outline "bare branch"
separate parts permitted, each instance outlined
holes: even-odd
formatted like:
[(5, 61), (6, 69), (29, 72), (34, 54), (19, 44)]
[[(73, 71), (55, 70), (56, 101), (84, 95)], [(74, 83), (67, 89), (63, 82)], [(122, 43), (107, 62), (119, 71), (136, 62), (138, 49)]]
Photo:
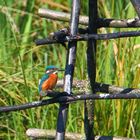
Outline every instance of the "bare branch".
[[(112, 19), (102, 18), (98, 18), (97, 20), (97, 24), (98, 28), (103, 27), (108, 27), (121, 28), (125, 28), (130, 27), (128, 28), (133, 27), (133, 28), (137, 27), (140, 27), (140, 20), (136, 18), (134, 19), (126, 19), (128, 20), (123, 19), (119, 20), (120, 19)], [(38, 12), (40, 16), (45, 18), (55, 20), (69, 22), (70, 20), (70, 14), (68, 13), (60, 12), (47, 9), (41, 8)], [(87, 16), (80, 16), (79, 23), (83, 25), (88, 25), (88, 22), (89, 20)]]

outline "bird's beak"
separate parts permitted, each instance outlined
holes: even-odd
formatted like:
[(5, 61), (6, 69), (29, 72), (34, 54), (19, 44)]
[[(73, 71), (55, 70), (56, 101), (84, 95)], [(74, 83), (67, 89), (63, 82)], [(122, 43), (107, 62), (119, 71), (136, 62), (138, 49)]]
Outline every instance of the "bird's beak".
[(64, 69), (57, 69), (53, 72), (56, 73), (61, 72), (66, 70)]

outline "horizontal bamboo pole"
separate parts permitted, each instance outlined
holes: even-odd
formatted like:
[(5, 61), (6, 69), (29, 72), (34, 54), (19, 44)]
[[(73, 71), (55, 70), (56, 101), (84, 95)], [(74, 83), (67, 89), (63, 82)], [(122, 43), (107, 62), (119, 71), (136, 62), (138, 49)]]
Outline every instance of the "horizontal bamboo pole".
[(137, 93), (140, 94), (140, 89), (132, 88), (119, 87), (117, 86), (107, 84), (97, 83), (95, 85), (96, 92), (100, 92), (113, 94), (117, 93), (122, 94), (133, 94)]
[(51, 44), (64, 42), (73, 41), (86, 41), (90, 39), (101, 40), (115, 39), (117, 38), (132, 37), (140, 36), (140, 31), (130, 31), (126, 32), (118, 32), (114, 33), (100, 34), (83, 34), (75, 36), (67, 36), (67, 34), (65, 38), (63, 38), (63, 42), (61, 39), (61, 42), (58, 40), (51, 38), (39, 39), (35, 41), (36, 45), (40, 45)]
[[(22, 110), (26, 109), (40, 106), (47, 105), (59, 102), (67, 102), (72, 101), (72, 98), (73, 98), (74, 100), (75, 96), (67, 100), (67, 96), (66, 98), (62, 98), (61, 96), (63, 96), (68, 95), (64, 92), (47, 92), (46, 95), (50, 97), (55, 97), (55, 99), (51, 99), (39, 101), (35, 101), (35, 102), (28, 103), (21, 105), (10, 106), (0, 107), (0, 112), (6, 112)], [(129, 97), (137, 99), (137, 94), (139, 99), (140, 93), (140, 89), (130, 88), (117, 87), (117, 86), (107, 84), (99, 83), (96, 82), (95, 84), (95, 88), (96, 92), (101, 92), (106, 93), (113, 94), (118, 93), (119, 95), (123, 95), (123, 98), (125, 98), (125, 95), (122, 94), (126, 94), (130, 96), (126, 96), (127, 99), (131, 98)], [(87, 88), (84, 86), (88, 84), (85, 83), (89, 81), (83, 80), (74, 80), (73, 82), (73, 86), (84, 93), (85, 92), (89, 92), (88, 89), (84, 89)], [(85, 95), (85, 99), (83, 99), (81, 97), (83, 96), (81, 95), (77, 95), (82, 99), (79, 99), (81, 100), (84, 100), (89, 98), (98, 99), (107, 99), (104, 97), (108, 96), (107, 100), (108, 99), (112, 99), (121, 98), (121, 96), (114, 97), (111, 95), (109, 98), (108, 94), (97, 94), (96, 98), (93, 94), (93, 97), (87, 97)], [(58, 88), (63, 87), (63, 80), (58, 80), (57, 85)], [(102, 98), (100, 97), (101, 95), (102, 97)], [(60, 99), (57, 98), (59, 98), (60, 96)]]
[[(56, 134), (55, 130), (38, 129), (36, 129), (38, 128), (31, 128), (27, 130), (26, 133), (27, 136), (33, 139), (44, 139), (48, 138), (55, 139), (55, 132)], [(95, 136), (95, 140), (137, 140), (133, 138), (120, 137), (114, 136), (116, 137), (110, 136)], [(66, 140), (85, 140), (84, 136), (78, 133), (74, 133), (66, 132), (65, 136)]]
[[(134, 28), (136, 27), (140, 27), (140, 20), (138, 18), (130, 19), (124, 20), (126, 19), (120, 19), (122, 20), (116, 19), (112, 19), (102, 18), (98, 18), (97, 21), (98, 28), (102, 27), (106, 27), (121, 28), (126, 28), (130, 27), (128, 28), (132, 27)], [(68, 22), (70, 21), (70, 14), (68, 13), (55, 11), (43, 8), (39, 9), (38, 13), (41, 17), (49, 19), (61, 21)], [(89, 20), (87, 16), (80, 16), (79, 23), (83, 25), (87, 25), (86, 26), (88, 25), (88, 20)]]
[[(95, 83), (95, 91), (98, 92), (113, 94), (117, 93), (122, 94), (133, 94), (137, 93), (140, 94), (140, 89), (136, 88), (132, 88), (120, 87), (113, 85), (107, 84), (96, 82)], [(88, 84), (85, 84), (89, 81), (86, 80), (74, 80), (73, 83), (73, 87), (77, 89), (78, 90), (88, 92), (88, 89), (86, 89), (86, 85)], [(58, 80), (56, 87), (63, 87), (63, 80)]]
[[(26, 133), (27, 136), (34, 139), (45, 139), (49, 138), (48, 139), (50, 138), (53, 139), (51, 138), (55, 139), (55, 137), (56, 131), (54, 130), (38, 129), (36, 128), (31, 128), (27, 130)], [(78, 140), (83, 139), (83, 136), (81, 134), (75, 133), (66, 132), (65, 134), (65, 138), (68, 140)]]
[[(42, 101), (36, 101), (20, 105), (10, 106), (8, 106), (0, 107), (0, 113), (5, 112), (16, 111), (23, 110), (36, 107), (47, 105), (55, 103), (70, 103), (82, 100), (91, 100), (89, 99), (96, 100), (101, 100), (105, 99), (103, 100), (114, 99), (140, 99), (140, 95), (139, 93), (131, 94), (123, 94), (119, 93), (113, 94), (91, 94), (87, 93), (85, 94), (84, 92), (78, 95), (70, 95), (65, 96), (61, 95), (63, 93), (61, 92), (56, 92), (57, 96), (59, 94), (60, 96), (50, 99), (40, 100)], [(49, 92), (49, 94), (55, 94), (55, 92)]]

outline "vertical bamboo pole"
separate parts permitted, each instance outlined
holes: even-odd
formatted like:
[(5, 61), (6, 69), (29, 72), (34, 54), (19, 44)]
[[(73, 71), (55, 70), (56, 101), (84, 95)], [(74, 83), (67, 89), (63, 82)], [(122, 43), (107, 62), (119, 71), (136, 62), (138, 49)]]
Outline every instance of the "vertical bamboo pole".
[(131, 2), (133, 5), (133, 6), (135, 9), (138, 15), (138, 16), (140, 20), (140, 0), (131, 0)]
[[(64, 91), (68, 93), (69, 94), (71, 94), (73, 78), (74, 69), (76, 57), (76, 50), (77, 42), (75, 41), (73, 42), (69, 42), (68, 45), (68, 50), (66, 64), (65, 80), (64, 83)], [(65, 130), (67, 118), (68, 109), (69, 105), (67, 104), (60, 104), (58, 117), (57, 124), (56, 140), (64, 140), (65, 138)], [(80, 0), (73, 0), (72, 3), (71, 19), (70, 28), (70, 34), (72, 35), (76, 35), (78, 30), (79, 17), (80, 11)]]
[[(95, 93), (95, 86), (96, 70), (96, 40), (92, 39), (91, 39), (89, 40), (88, 40), (87, 57), (87, 62), (88, 76), (90, 83), (91, 90), (94, 95)], [(85, 117), (84, 121), (85, 123), (85, 132), (86, 138), (87, 140), (94, 139), (94, 133), (93, 129), (94, 123), (94, 101), (90, 100), (89, 101), (85, 101)], [(89, 0), (89, 6), (88, 4), (89, 12), (89, 25), (88, 23), (89, 30), (89, 34), (96, 34), (97, 32), (97, 0)]]

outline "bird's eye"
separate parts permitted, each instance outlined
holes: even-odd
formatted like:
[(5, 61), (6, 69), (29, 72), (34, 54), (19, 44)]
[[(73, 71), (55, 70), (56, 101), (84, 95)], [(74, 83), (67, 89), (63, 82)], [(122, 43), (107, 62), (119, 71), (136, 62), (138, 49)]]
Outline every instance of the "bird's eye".
[(52, 70), (57, 70), (57, 68), (52, 68)]

